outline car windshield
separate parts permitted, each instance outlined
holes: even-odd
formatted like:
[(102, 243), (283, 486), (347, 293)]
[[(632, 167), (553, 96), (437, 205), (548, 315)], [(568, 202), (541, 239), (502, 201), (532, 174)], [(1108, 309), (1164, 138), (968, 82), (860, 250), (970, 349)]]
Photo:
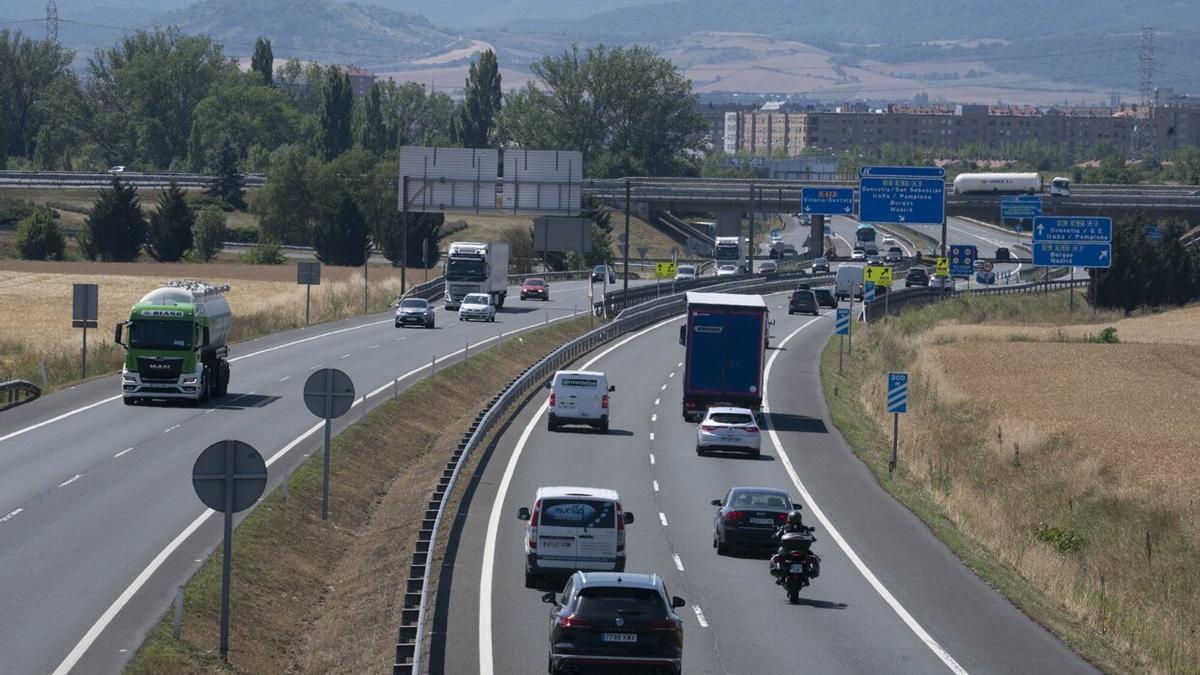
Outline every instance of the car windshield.
[(406, 299), (401, 302), (400, 307), (407, 309), (425, 309), (428, 305), (428, 301), (423, 299)]
[(736, 507), (759, 508), (790, 509), (790, 504), (788, 499), (783, 495), (777, 492), (761, 492), (741, 491), (735, 493), (731, 505)]
[(694, 274), (696, 269), (692, 266), (682, 265), (677, 268), (677, 273), (682, 274)]
[(602, 265), (594, 267), (593, 273), (598, 274), (602, 274), (606, 272), (606, 267)]
[(743, 413), (729, 413), (711, 413), (707, 419), (712, 422), (723, 424), (741, 425), (755, 423), (753, 417)]
[(539, 525), (546, 527), (580, 527), (592, 529), (610, 529), (616, 527), (615, 510), (613, 501), (576, 498), (544, 499), (541, 506)]
[(138, 320), (129, 323), (129, 340), (131, 348), (140, 349), (159, 349), (166, 350), (189, 349), (192, 341), (192, 323), (187, 321), (145, 320)]
[(626, 615), (645, 612), (657, 614), (665, 611), (664, 602), (659, 592), (655, 589), (628, 587), (593, 587), (581, 589), (578, 596), (578, 610), (580, 614), (603, 615), (622, 614)]
[(489, 296), (485, 294), (469, 294), (464, 297), (463, 302), (464, 304), (483, 305), (489, 304)]
[(811, 302), (813, 298), (811, 291), (801, 291), (793, 293), (793, 300), (800, 302)]
[(823, 257), (815, 259), (814, 264), (817, 265), (828, 265), (828, 259)]
[(830, 290), (824, 289), (820, 289), (813, 292), (817, 295), (815, 296), (827, 298), (833, 296)]
[(528, 279), (525, 281), (525, 285), (535, 287), (540, 287), (545, 285), (545, 281), (542, 279), (535, 278), (533, 279)]

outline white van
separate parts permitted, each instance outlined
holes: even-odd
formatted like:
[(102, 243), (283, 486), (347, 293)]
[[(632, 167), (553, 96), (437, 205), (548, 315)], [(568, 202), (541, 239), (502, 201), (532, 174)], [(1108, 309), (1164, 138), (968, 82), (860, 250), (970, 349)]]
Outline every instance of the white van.
[(527, 522), (524, 539), (525, 565), (525, 584), (527, 588), (537, 588), (544, 577), (566, 577), (577, 571), (599, 571), (624, 572), (626, 564), (625, 539), (625, 526), (634, 523), (634, 515), (623, 511), (618, 493), (610, 489), (582, 487), (541, 487), (537, 490), (532, 510), (521, 506), (516, 517)]
[(863, 285), (864, 267), (844, 264), (837, 269), (835, 292), (838, 299), (861, 298), (863, 293)]
[(607, 433), (609, 426), (609, 393), (615, 391), (615, 387), (608, 384), (605, 373), (596, 371), (569, 371), (563, 370), (556, 372), (551, 383), (551, 393), (548, 404), (548, 431), (554, 431), (564, 424), (585, 424)]

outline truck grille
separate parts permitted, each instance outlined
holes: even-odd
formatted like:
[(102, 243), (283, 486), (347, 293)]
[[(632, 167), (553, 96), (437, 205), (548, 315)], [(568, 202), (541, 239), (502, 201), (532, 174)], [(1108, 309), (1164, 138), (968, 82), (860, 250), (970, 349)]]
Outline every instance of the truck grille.
[(144, 382), (177, 382), (181, 372), (183, 360), (182, 358), (163, 358), (138, 356), (138, 372)]

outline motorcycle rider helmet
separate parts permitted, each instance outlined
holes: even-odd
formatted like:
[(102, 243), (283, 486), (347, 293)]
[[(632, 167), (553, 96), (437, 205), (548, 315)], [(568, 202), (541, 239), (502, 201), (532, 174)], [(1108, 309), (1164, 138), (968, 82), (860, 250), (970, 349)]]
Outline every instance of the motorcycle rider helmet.
[(802, 515), (799, 507), (789, 513), (787, 517), (787, 523), (790, 525), (798, 525), (802, 524)]

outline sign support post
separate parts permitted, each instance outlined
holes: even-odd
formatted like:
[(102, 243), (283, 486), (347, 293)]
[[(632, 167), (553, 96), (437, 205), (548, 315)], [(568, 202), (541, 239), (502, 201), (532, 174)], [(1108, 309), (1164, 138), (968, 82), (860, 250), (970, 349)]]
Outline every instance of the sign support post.
[(407, 248), (409, 196), (409, 176), (405, 175), (402, 179), (401, 201), (402, 217), (402, 241), (401, 264), (401, 297), (406, 293)]
[(328, 509), (330, 481), (331, 428), (332, 420), (345, 414), (352, 407), (355, 396), (354, 386), (350, 378), (343, 372), (337, 369), (323, 368), (313, 372), (305, 382), (303, 395), (306, 406), (313, 414), (324, 418), (324, 443), (323, 466), (322, 507), (321, 517), (323, 521), (328, 519)]
[(851, 321), (850, 318), (851, 310), (840, 307), (836, 309), (835, 330), (839, 337), (839, 364), (838, 373), (841, 377), (843, 370), (843, 353), (845, 345), (845, 338), (849, 334)]
[(892, 453), (888, 466), (889, 480), (893, 480), (894, 472), (898, 465), (898, 426), (899, 414), (907, 412), (909, 374), (905, 372), (889, 372), (887, 378), (886, 412), (894, 414)]
[(81, 356), (81, 378), (87, 378), (87, 329), (98, 327), (98, 284), (73, 284), (73, 309), (72, 326), (83, 328)]

